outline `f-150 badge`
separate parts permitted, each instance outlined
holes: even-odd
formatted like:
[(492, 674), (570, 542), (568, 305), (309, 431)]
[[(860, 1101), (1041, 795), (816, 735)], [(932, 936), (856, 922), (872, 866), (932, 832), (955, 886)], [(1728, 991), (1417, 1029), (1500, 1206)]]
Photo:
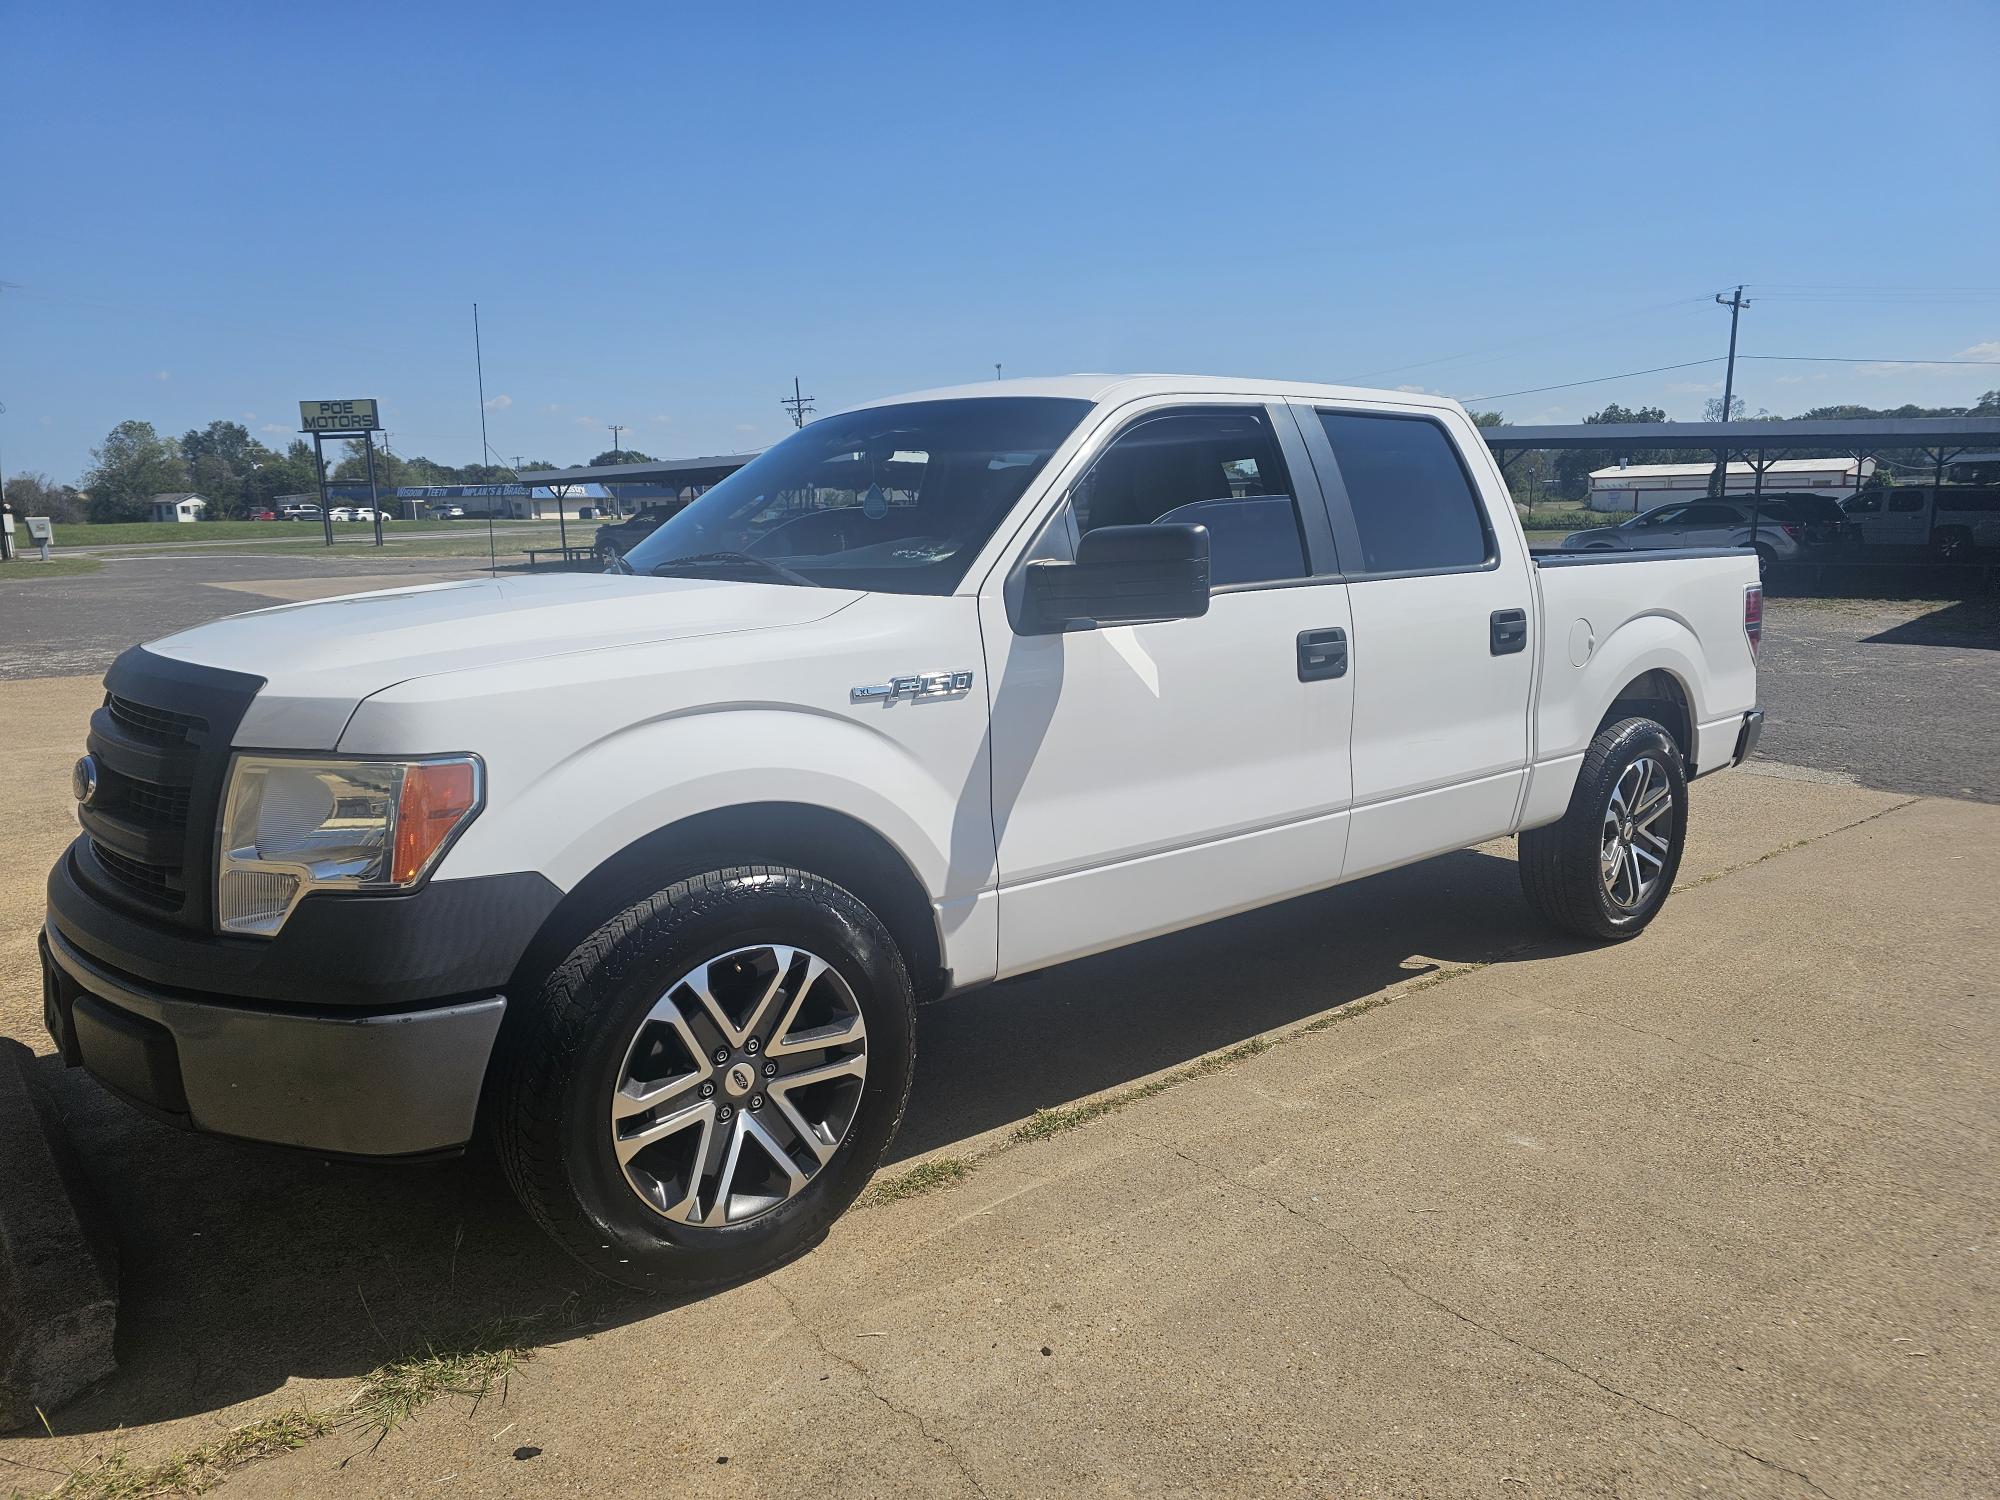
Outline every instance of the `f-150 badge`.
[(971, 691), (975, 674), (969, 670), (957, 670), (896, 677), (885, 683), (853, 687), (850, 698), (856, 702), (880, 701), (889, 702), (901, 699), (920, 700), (954, 696)]

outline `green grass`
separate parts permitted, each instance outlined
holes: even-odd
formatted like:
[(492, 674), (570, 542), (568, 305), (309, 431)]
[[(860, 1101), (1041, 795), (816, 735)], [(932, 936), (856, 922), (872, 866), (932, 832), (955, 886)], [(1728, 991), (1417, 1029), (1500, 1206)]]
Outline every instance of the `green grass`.
[(103, 565), (101, 559), (93, 558), (56, 556), (44, 563), (32, 554), (0, 566), (0, 583), (19, 581), (31, 578), (73, 577), (97, 572)]
[(1524, 528), (1532, 532), (1537, 530), (1572, 531), (1586, 529), (1612, 523), (1617, 517), (1576, 506), (1557, 506), (1553, 507), (1517, 508)]
[(232, 1472), (252, 1462), (305, 1446), (314, 1439), (339, 1431), (353, 1431), (376, 1445), (423, 1408), (441, 1397), (454, 1396), (477, 1403), (498, 1392), (503, 1400), (511, 1376), (530, 1355), (497, 1331), (456, 1348), (426, 1347), (372, 1370), (348, 1401), (322, 1409), (292, 1407), (236, 1428), (155, 1464), (135, 1464), (121, 1449), (74, 1470), (46, 1496), (46, 1500), (153, 1500), (157, 1497), (196, 1497), (222, 1483)]
[(943, 1156), (921, 1162), (899, 1173), (877, 1179), (857, 1201), (857, 1207), (866, 1208), (895, 1202), (954, 1184), (970, 1175), (973, 1165), (962, 1158)]
[[(321, 522), (217, 520), (192, 523), (154, 522), (96, 523), (63, 523), (56, 530), (58, 548), (91, 546), (202, 545), (222, 541), (268, 540), (313, 541), (324, 539)], [(385, 534), (392, 535), (399, 529), (477, 529), (483, 539), (487, 525), (482, 517), (452, 521), (392, 519), (384, 522)], [(372, 535), (373, 522), (335, 522), (335, 534), (344, 540)], [(557, 526), (553, 518), (538, 520), (494, 519), (496, 531)], [(571, 527), (594, 531), (597, 521), (572, 520)]]

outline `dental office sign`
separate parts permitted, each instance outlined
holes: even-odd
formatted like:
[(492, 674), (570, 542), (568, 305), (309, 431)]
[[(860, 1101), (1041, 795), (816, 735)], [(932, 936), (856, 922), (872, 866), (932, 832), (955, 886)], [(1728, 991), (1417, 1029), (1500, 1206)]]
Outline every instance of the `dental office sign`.
[(341, 400), (300, 401), (301, 431), (323, 435), (348, 435), (380, 430), (377, 400), (369, 398), (354, 398)]

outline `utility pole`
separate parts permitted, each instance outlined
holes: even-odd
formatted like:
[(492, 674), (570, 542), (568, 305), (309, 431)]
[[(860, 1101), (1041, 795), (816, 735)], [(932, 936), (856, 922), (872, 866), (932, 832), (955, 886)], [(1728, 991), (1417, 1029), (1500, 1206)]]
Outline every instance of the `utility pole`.
[[(1731, 297), (1716, 293), (1715, 302), (1731, 310), (1730, 334), (1721, 418), (1726, 423), (1732, 419), (1733, 401), (1733, 377), (1740, 312), (1751, 304), (1743, 295), (1744, 286), (1739, 283)], [(1728, 496), (1728, 450), (1726, 445), (1720, 450), (1716, 481), (1716, 496), (1719, 500)], [(1753, 528), (1756, 522), (1753, 511)]]
[(620, 436), (624, 424), (609, 424), (608, 430), (612, 432), (614, 440), (613, 447), (614, 456), (622, 451), (620, 444)]
[(1732, 296), (1716, 295), (1714, 301), (1731, 309), (1731, 320), (1729, 346), (1726, 367), (1722, 419), (1727, 422), (1732, 419), (1733, 397), (1733, 375), (1737, 344), (1738, 324), (1741, 311), (1751, 305), (1750, 300), (1743, 297), (1744, 286), (1738, 284)]
[(793, 396), (781, 399), (781, 406), (789, 411), (794, 421), (795, 428), (803, 428), (805, 417), (815, 411), (814, 398), (803, 397), (799, 379), (795, 376)]
[(994, 365), (996, 382), (1002, 378), (1002, 364), (997, 361)]

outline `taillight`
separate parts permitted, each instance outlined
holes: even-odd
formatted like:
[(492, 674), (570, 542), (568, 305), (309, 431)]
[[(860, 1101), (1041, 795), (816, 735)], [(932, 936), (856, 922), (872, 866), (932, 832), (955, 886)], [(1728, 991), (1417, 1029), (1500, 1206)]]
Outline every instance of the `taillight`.
[(1799, 541), (1802, 536), (1802, 529), (1799, 525), (1786, 523), (1781, 525), (1781, 529), (1792, 541)]
[(1752, 584), (1744, 589), (1743, 618), (1743, 627), (1754, 657), (1758, 652), (1761, 641), (1763, 606), (1763, 597), (1761, 584)]

